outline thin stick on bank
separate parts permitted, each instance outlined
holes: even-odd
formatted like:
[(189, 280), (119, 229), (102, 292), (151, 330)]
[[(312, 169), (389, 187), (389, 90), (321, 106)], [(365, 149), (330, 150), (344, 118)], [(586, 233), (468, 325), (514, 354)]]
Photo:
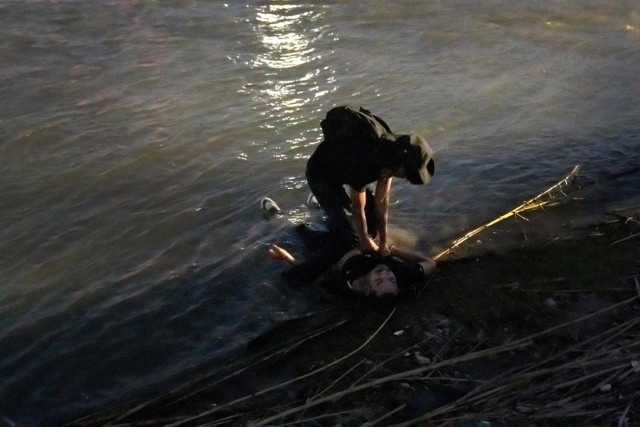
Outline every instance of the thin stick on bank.
[[(463, 236), (453, 242), (452, 246), (445, 250), (434, 256), (436, 260), (451, 253), (454, 249), (467, 240), (477, 234), (494, 225), (499, 222), (512, 216), (519, 216), (521, 212), (534, 209), (545, 206), (556, 197), (552, 194), (555, 190), (566, 196), (562, 189), (563, 187), (567, 186), (574, 180), (578, 173), (580, 166), (576, 165), (568, 175), (560, 181), (548, 189), (531, 199), (527, 201), (503, 215), (486, 224), (479, 227), (467, 233)], [(546, 200), (541, 200), (545, 197), (550, 197)]]

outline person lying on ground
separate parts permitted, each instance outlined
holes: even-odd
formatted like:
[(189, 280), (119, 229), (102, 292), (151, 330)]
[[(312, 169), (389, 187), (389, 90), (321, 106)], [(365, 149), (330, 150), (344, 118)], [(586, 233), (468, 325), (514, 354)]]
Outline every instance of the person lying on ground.
[[(413, 283), (424, 279), (432, 273), (436, 265), (434, 260), (421, 253), (409, 251), (391, 246), (389, 255), (384, 256), (376, 252), (369, 251), (365, 252), (358, 248), (351, 250), (342, 256), (337, 263), (333, 266), (332, 270), (339, 273), (338, 286), (343, 286), (350, 291), (361, 295), (379, 298), (398, 296), (399, 290)], [(301, 262), (289, 252), (276, 244), (272, 244), (267, 252), (272, 258), (285, 261), (296, 267), (303, 266), (305, 262)]]

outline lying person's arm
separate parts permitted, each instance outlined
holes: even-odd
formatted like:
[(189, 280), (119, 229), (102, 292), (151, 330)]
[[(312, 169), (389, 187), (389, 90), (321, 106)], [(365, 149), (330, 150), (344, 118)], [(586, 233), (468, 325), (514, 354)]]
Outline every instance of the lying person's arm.
[(392, 246), (390, 254), (395, 257), (396, 257), (405, 261), (419, 264), (422, 268), (426, 276), (432, 273), (436, 266), (435, 261), (431, 258), (421, 253), (415, 252), (410, 251)]
[[(290, 252), (283, 248), (275, 244), (271, 244), (268, 250), (268, 254), (272, 259), (283, 260), (289, 264), (294, 266), (294, 268), (303, 267), (305, 263), (295, 258)], [(337, 262), (331, 266), (331, 270), (340, 271), (344, 263), (351, 257), (358, 254), (363, 253), (358, 249), (353, 249), (347, 253)]]
[(345, 262), (350, 258), (363, 252), (359, 249), (357, 248), (351, 250), (344, 255), (339, 261), (334, 264), (333, 268), (339, 272), (342, 268)]

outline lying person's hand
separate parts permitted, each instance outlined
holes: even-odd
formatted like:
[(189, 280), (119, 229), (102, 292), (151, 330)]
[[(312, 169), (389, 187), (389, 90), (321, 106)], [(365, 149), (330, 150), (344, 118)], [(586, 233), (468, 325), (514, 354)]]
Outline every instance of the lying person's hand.
[(293, 264), (296, 262), (295, 258), (286, 250), (276, 245), (277, 244), (272, 244), (268, 250), (268, 253), (271, 258), (283, 260)]

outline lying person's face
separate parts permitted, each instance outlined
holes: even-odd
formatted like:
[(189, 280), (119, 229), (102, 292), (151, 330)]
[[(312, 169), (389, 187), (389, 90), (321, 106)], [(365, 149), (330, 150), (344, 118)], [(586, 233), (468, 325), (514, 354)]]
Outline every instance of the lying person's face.
[(377, 297), (385, 295), (397, 295), (398, 289), (395, 275), (386, 265), (380, 264), (367, 274), (368, 283), (372, 293)]

